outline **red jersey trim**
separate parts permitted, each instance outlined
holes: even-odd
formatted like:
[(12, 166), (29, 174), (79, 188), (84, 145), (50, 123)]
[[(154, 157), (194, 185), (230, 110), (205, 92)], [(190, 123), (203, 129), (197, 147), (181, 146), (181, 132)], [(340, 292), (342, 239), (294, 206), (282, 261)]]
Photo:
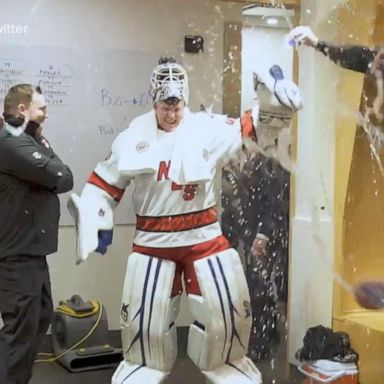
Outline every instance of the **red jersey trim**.
[(171, 260), (175, 262), (185, 261), (186, 258), (190, 258), (192, 262), (215, 254), (231, 248), (230, 244), (226, 238), (222, 235), (198, 244), (178, 247), (167, 247), (163, 248), (143, 246), (138, 245), (134, 243), (133, 246), (133, 252), (141, 253), (150, 256)]
[(253, 125), (252, 116), (252, 112), (253, 111), (249, 110), (241, 118), (241, 127), (243, 140), (245, 138), (250, 138), (256, 141), (256, 136), (255, 131)]
[(209, 208), (202, 211), (169, 216), (154, 217), (142, 216), (137, 215), (137, 220), (136, 229), (141, 231), (154, 232), (176, 232), (189, 230), (203, 227), (215, 223), (218, 219), (218, 215), (215, 208)]
[(116, 187), (109, 184), (98, 175), (94, 172), (93, 171), (86, 182), (94, 185), (100, 188), (109, 194), (115, 201), (119, 202), (124, 194), (124, 190)]
[(146, 255), (172, 261), (176, 263), (176, 270), (172, 290), (172, 298), (178, 295), (182, 292), (183, 288), (181, 280), (181, 274), (184, 274), (185, 287), (188, 294), (202, 295), (199, 285), (198, 280), (194, 266), (194, 261), (205, 258), (226, 250), (230, 248), (230, 245), (227, 239), (222, 235), (198, 244), (187, 246), (161, 248), (133, 245), (133, 252), (137, 252)]

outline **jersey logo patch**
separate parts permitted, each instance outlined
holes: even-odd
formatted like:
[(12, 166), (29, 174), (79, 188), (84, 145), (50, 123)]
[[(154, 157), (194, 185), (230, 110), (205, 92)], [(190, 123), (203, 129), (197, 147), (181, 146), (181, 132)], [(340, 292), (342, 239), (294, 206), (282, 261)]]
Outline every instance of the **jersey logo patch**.
[(128, 319), (128, 310), (129, 304), (126, 304), (122, 303), (121, 311), (121, 315), (122, 319), (126, 322)]
[(36, 151), (31, 155), (36, 159), (41, 159), (42, 156), (41, 153), (40, 153)]
[(209, 153), (207, 149), (203, 149), (203, 153), (202, 154), (205, 161), (208, 161), (209, 157)]
[(226, 124), (231, 125), (235, 124), (236, 119), (234, 118), (227, 118), (225, 122)]
[(138, 153), (142, 153), (146, 152), (149, 148), (149, 143), (148, 143), (144, 141), (143, 142), (139, 142), (136, 146), (136, 150)]
[(98, 213), (99, 218), (100, 217), (104, 217), (105, 215), (105, 211), (102, 209), (100, 209)]

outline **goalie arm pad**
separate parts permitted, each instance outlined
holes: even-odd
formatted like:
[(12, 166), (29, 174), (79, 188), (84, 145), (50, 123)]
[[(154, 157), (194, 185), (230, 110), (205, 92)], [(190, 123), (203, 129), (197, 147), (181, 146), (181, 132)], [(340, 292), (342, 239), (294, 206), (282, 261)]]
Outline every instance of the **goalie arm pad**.
[[(121, 199), (127, 186), (130, 184), (130, 178), (120, 173), (118, 167), (122, 152), (124, 151), (124, 146), (122, 149), (122, 135), (119, 135), (113, 143), (111, 152), (103, 162), (98, 163), (95, 169), (88, 178), (87, 183), (97, 187), (99, 189), (104, 193), (99, 195), (107, 200), (113, 209)], [(86, 189), (86, 187), (81, 195), (86, 194), (93, 189)]]

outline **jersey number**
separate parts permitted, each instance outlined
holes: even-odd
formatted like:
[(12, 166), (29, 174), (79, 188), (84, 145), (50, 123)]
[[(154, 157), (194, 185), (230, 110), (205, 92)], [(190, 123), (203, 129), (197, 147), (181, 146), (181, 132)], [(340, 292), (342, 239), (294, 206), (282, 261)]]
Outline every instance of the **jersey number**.
[[(197, 188), (197, 184), (184, 185), (180, 185), (174, 182), (172, 182), (171, 190), (174, 191), (183, 191), (183, 199), (187, 201), (191, 200), (195, 197)], [(166, 161), (161, 161), (159, 167), (157, 178), (158, 182), (164, 179), (169, 180), (169, 176), (168, 175), (171, 162), (172, 161), (164, 162)]]

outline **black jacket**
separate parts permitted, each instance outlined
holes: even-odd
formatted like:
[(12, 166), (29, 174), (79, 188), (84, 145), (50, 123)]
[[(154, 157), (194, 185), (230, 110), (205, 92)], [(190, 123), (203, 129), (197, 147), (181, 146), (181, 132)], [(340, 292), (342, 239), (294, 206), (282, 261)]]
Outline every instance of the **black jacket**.
[(242, 171), (235, 167), (226, 167), (223, 171), (223, 181), (222, 204), (223, 208), (222, 219), (222, 229), (224, 234), (229, 240), (232, 246), (237, 247), (241, 238), (246, 248), (250, 248), (257, 234), (262, 234), (270, 238), (273, 243), (276, 239), (279, 233), (288, 233), (289, 200), (289, 173), (282, 168), (276, 160), (268, 158), (260, 153), (253, 153), (247, 155)]
[(0, 131), (0, 258), (21, 254), (34, 255), (46, 255), (57, 251), (58, 233), (58, 225), (60, 214), (60, 207), (57, 194), (67, 192), (73, 188), (73, 177), (69, 168), (58, 158), (44, 138), (36, 139), (6, 124)]
[(338, 64), (344, 68), (363, 73), (367, 73), (374, 58), (378, 51), (373, 49), (368, 48), (363, 46), (355, 46), (351, 45), (341, 46), (332, 45), (324, 41), (320, 41), (316, 48), (318, 50), (328, 57), (334, 62)]
[[(378, 75), (380, 78), (384, 75), (376, 70), (373, 72), (371, 67), (375, 58), (379, 51), (378, 49), (372, 49), (362, 46), (336, 46), (320, 41), (316, 48), (318, 50), (331, 59), (335, 63), (344, 68), (365, 74), (363, 85), (363, 90), (360, 105), (360, 112), (364, 117), (368, 109), (369, 113), (368, 119), (370, 123), (384, 131), (384, 121), (377, 116), (372, 110), (375, 100), (379, 93), (378, 86), (382, 82), (378, 81)], [(379, 111), (381, 115), (384, 115), (384, 104), (382, 104)], [(382, 67), (379, 71), (383, 71)]]

